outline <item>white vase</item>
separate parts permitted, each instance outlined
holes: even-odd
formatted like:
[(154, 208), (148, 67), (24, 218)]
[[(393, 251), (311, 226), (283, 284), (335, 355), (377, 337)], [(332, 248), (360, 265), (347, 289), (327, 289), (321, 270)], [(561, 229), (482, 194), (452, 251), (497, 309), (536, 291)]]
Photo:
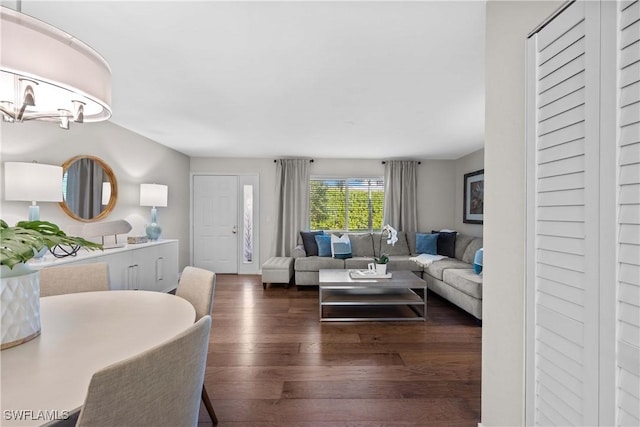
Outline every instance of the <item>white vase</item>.
[(376, 273), (380, 275), (384, 275), (387, 274), (387, 264), (376, 264)]
[(6, 266), (0, 266), (0, 316), (1, 334), (0, 351), (26, 342), (38, 336), (41, 328), (40, 317), (40, 301), (39, 272), (31, 270), (24, 264), (17, 264), (11, 270)]

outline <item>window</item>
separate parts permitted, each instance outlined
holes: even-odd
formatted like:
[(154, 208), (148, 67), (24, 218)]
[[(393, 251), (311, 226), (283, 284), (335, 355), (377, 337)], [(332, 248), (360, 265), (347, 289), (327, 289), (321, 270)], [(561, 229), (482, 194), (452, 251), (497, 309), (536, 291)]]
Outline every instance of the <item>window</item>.
[(382, 229), (384, 194), (384, 179), (379, 178), (314, 178), (310, 180), (309, 204), (310, 218), (310, 230), (316, 230), (373, 231)]

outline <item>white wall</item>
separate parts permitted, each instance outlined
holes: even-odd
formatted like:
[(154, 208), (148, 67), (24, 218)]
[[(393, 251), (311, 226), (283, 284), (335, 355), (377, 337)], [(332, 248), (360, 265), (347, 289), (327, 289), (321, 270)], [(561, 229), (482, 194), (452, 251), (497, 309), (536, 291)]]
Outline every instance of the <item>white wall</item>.
[(483, 236), (483, 224), (469, 224), (463, 222), (464, 208), (464, 175), (468, 173), (477, 171), (484, 168), (484, 149), (481, 149), (456, 160), (455, 187), (455, 225), (454, 229), (465, 234), (481, 237)]
[[(274, 236), (275, 192), (276, 165), (273, 158), (266, 159), (236, 158), (191, 158), (191, 174), (203, 173), (222, 174), (244, 174), (255, 173), (259, 174), (260, 190), (260, 251), (261, 263), (274, 253), (272, 245)], [(426, 231), (433, 229), (450, 228), (454, 227), (455, 200), (455, 161), (441, 160), (422, 160), (418, 170), (418, 179), (419, 195), (418, 200), (419, 230)], [(334, 159), (314, 158), (314, 162), (310, 164), (310, 174), (320, 176), (341, 176), (345, 177), (384, 176), (384, 166), (380, 160)]]
[(485, 174), (484, 254), (482, 388), (482, 422), (484, 426), (515, 426), (524, 424), (524, 376), (525, 290), (524, 285), (525, 259), (525, 41), (528, 33), (560, 6), (562, 2), (534, 1), (530, 2), (512, 1), (488, 1), (486, 13), (486, 65)]
[[(80, 125), (72, 123), (69, 131), (61, 130), (56, 123), (28, 122), (13, 124), (2, 124), (0, 130), (1, 143), (0, 154), (2, 163), (9, 161), (21, 161), (60, 165), (73, 156), (84, 154), (96, 156), (103, 160), (113, 169), (118, 185), (118, 200), (113, 212), (104, 220), (125, 219), (134, 227), (130, 235), (144, 235), (144, 227), (150, 218), (150, 208), (139, 206), (139, 183), (167, 184), (169, 188), (168, 207), (158, 209), (159, 222), (163, 229), (162, 237), (180, 239), (180, 268), (188, 264), (189, 230), (189, 157), (109, 122), (89, 123)], [(27, 216), (28, 202), (10, 202), (4, 200), (4, 185), (0, 185), (1, 203), (0, 217), (11, 225)], [(39, 203), (41, 210), (41, 219), (56, 223), (64, 230), (65, 225), (80, 223), (66, 215), (57, 203)], [(4, 166), (1, 167), (0, 179), (4, 179)]]

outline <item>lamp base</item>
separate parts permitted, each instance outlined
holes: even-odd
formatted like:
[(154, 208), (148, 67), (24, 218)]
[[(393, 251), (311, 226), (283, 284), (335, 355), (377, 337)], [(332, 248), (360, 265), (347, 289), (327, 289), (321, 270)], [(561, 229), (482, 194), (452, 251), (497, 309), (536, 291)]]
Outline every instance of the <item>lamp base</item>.
[(156, 223), (152, 223), (148, 225), (147, 225), (145, 229), (146, 235), (149, 241), (157, 241), (159, 238), (161, 234), (162, 230), (160, 226)]

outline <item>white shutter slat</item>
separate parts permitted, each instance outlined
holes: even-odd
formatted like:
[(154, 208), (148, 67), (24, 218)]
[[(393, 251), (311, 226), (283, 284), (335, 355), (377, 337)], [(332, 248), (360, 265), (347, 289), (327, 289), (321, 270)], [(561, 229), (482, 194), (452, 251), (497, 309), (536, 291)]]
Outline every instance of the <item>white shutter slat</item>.
[(538, 157), (538, 165), (543, 164), (572, 157), (579, 156), (584, 154), (584, 139), (580, 139), (565, 143), (540, 150)]
[(552, 206), (546, 207), (545, 206), (537, 208), (537, 215), (540, 220), (555, 221), (565, 221), (580, 222), (584, 221), (585, 215), (585, 210), (584, 206)]
[(620, 68), (623, 69), (639, 61), (640, 61), (640, 42), (636, 42), (626, 47), (626, 48), (621, 51), (620, 62)]
[(538, 79), (542, 79), (546, 77), (550, 74), (558, 70), (575, 59), (584, 54), (585, 50), (585, 43), (584, 36), (576, 41), (564, 47), (554, 56), (544, 63), (540, 64), (540, 72), (538, 75)]
[(621, 244), (619, 250), (619, 254), (618, 258), (620, 262), (628, 264), (637, 264), (640, 257), (640, 246), (636, 245)]
[(640, 265), (635, 264), (620, 263), (619, 274), (620, 285), (619, 294), (621, 299), (624, 294), (626, 301), (634, 301), (636, 302), (640, 300), (639, 290), (640, 286)]
[(542, 292), (538, 292), (537, 296), (539, 304), (556, 312), (560, 312), (570, 319), (583, 323), (584, 318), (583, 307), (580, 306), (564, 299), (558, 298), (553, 295)]
[[(572, 13), (564, 13), (559, 15), (549, 22), (548, 22), (543, 31), (541, 31), (537, 34), (538, 38), (538, 50), (539, 54), (538, 58), (544, 58), (544, 51), (552, 48), (551, 44), (558, 40), (560, 45), (565, 45), (562, 41), (561, 37), (566, 34), (577, 25), (584, 21), (584, 4), (580, 3), (576, 3), (575, 5), (572, 5)], [(584, 35), (584, 30), (581, 31)]]
[(620, 28), (622, 29), (626, 28), (634, 23), (640, 19), (640, 2), (633, 2), (625, 8), (624, 13), (621, 14), (620, 24)]
[(622, 371), (624, 372), (620, 372), (620, 388), (636, 398), (640, 397), (640, 378), (634, 375), (627, 371)]
[(619, 87), (621, 88), (630, 85), (638, 80), (638, 73), (640, 73), (640, 62), (635, 62), (620, 71), (620, 78)]
[[(578, 238), (584, 238), (585, 231), (584, 223), (580, 222), (545, 221), (539, 221), (537, 235), (551, 235)], [(557, 194), (555, 193), (544, 193), (540, 195), (545, 194)]]
[(625, 165), (637, 164), (640, 163), (640, 144), (630, 144), (625, 146), (621, 147), (620, 152), (620, 165), (624, 166)]
[(549, 308), (539, 304), (537, 321), (538, 325), (556, 334), (562, 338), (570, 342), (579, 346), (584, 346), (584, 326), (582, 323), (568, 317), (561, 313), (556, 312)]
[(622, 48), (624, 48), (634, 43), (639, 39), (638, 34), (640, 34), (640, 21), (637, 21), (622, 30), (621, 35), (620, 44)]
[(636, 376), (640, 376), (640, 367), (637, 360), (640, 360), (640, 356), (638, 347), (631, 346), (624, 342), (618, 342), (618, 354), (619, 366), (623, 369)]
[[(576, 75), (584, 70), (585, 66), (585, 60), (584, 56), (579, 56), (555, 71), (540, 80), (538, 89), (540, 94), (544, 93), (546, 91)], [(550, 70), (542, 70), (543, 73)]]
[(541, 109), (563, 98), (570, 94), (579, 90), (585, 86), (585, 72), (582, 71), (566, 80), (550, 88), (543, 93), (539, 95), (539, 101), (538, 108)]
[(625, 322), (620, 316), (620, 320), (618, 326), (618, 338), (620, 342), (624, 342), (631, 346), (638, 347), (640, 344), (640, 328), (634, 324)]
[(540, 136), (537, 141), (538, 149), (542, 150), (572, 141), (578, 140), (585, 137), (585, 131), (584, 122), (580, 122), (575, 124), (558, 130), (558, 131), (548, 134)]
[(540, 249), (537, 251), (538, 255), (538, 262), (542, 264), (566, 268), (574, 271), (583, 272), (585, 271), (585, 264), (583, 256), (548, 251)]
[[(569, 418), (574, 423), (579, 422), (582, 409), (582, 405), (581, 398), (573, 392), (563, 383), (559, 381), (557, 377), (550, 375), (543, 369), (544, 365), (538, 364), (540, 382), (545, 385), (545, 387), (555, 395), (557, 399), (553, 401), (553, 405), (559, 410), (561, 411), (563, 416)], [(558, 405), (558, 401), (562, 401), (562, 405)]]
[(569, 238), (563, 237), (538, 235), (537, 240), (538, 248), (543, 249), (577, 255), (585, 255), (585, 244), (584, 239)]
[[(620, 320), (632, 326), (636, 327), (636, 332), (638, 327), (640, 327), (640, 307), (637, 303), (633, 305), (624, 301), (620, 301), (619, 306), (619, 316)], [(636, 347), (638, 341), (640, 337), (636, 336), (632, 338), (636, 344)], [(628, 342), (632, 342), (633, 341), (625, 340)]]
[(538, 177), (541, 178), (564, 175), (571, 173), (581, 172), (584, 171), (584, 156), (577, 156), (542, 164), (538, 166)]
[(545, 120), (584, 104), (584, 88), (581, 88), (558, 99), (545, 106), (541, 107), (539, 111), (539, 120)]
[(582, 380), (572, 375), (567, 371), (559, 367), (554, 361), (550, 360), (543, 354), (539, 354), (538, 356), (537, 364), (541, 370), (545, 372), (553, 378), (555, 378), (565, 386), (570, 391), (577, 396), (580, 394), (583, 386)]
[(538, 128), (539, 135), (544, 135), (583, 121), (584, 120), (585, 108), (583, 104), (582, 104), (577, 107), (571, 109), (548, 119), (540, 122)]
[(563, 400), (561, 396), (558, 395), (560, 390), (551, 389), (547, 387), (547, 383), (542, 382), (543, 378), (541, 378), (540, 381), (539, 393), (540, 399), (540, 407), (544, 412), (548, 416), (554, 421), (552, 425), (561, 426), (565, 426), (572, 425), (577, 426), (581, 424), (580, 420), (581, 420), (580, 412), (575, 410)]
[(557, 38), (553, 44), (545, 46), (543, 50), (539, 53), (537, 63), (540, 65), (544, 64), (557, 55), (568, 46), (572, 45), (582, 38), (584, 38), (585, 32), (584, 20), (575, 20), (572, 28), (565, 32)]
[(626, 224), (621, 224), (619, 232), (619, 242), (625, 244), (631, 244), (640, 245), (640, 225)]
[(620, 146), (625, 146), (631, 144), (640, 142), (640, 122), (636, 123), (629, 125), (625, 126), (620, 129)]
[(557, 191), (579, 189), (584, 188), (584, 172), (553, 177), (538, 179), (538, 192)]
[[(536, 354), (537, 358), (543, 357), (553, 363), (561, 369), (567, 372), (572, 376), (582, 381), (582, 361), (574, 359), (564, 352), (567, 348), (575, 348), (573, 343), (567, 346), (554, 347), (547, 344), (552, 341), (561, 339), (556, 335), (554, 339), (552, 334), (541, 339), (538, 343)], [(542, 330), (546, 335), (546, 331)]]
[(621, 205), (636, 204), (640, 203), (640, 184), (628, 184), (620, 186), (619, 195), (619, 202)]
[[(624, 408), (620, 408), (618, 416), (617, 425), (621, 427), (637, 427), (640, 423), (640, 419), (632, 416), (625, 411), (624, 412)], [(548, 425), (553, 425), (551, 424), (545, 424)]]
[(539, 285), (538, 290), (552, 296), (577, 304), (584, 304), (584, 292), (581, 288), (550, 280), (545, 279), (544, 276), (539, 274), (537, 277)]
[(539, 193), (538, 197), (538, 206), (544, 207), (545, 206), (562, 206), (583, 205), (585, 201), (584, 193), (584, 189), (577, 189), (573, 190)]
[(632, 164), (625, 164), (621, 165), (620, 170), (620, 175), (619, 179), (620, 185), (633, 184), (640, 182), (640, 163), (636, 163)]
[(584, 285), (584, 273), (577, 271), (567, 269), (563, 267), (558, 267), (549, 265), (539, 264), (537, 267), (536, 273), (537, 277), (545, 279), (541, 281), (542, 283), (547, 282), (554, 282), (564, 284), (568, 286), (582, 290)]
[[(638, 399), (634, 396), (625, 390), (620, 389), (619, 394), (620, 398), (619, 399), (620, 407), (624, 409), (626, 413), (636, 420), (640, 419), (640, 408), (638, 404)], [(635, 424), (636, 427), (640, 424)]]
[[(640, 102), (640, 82), (637, 81), (633, 83), (626, 86), (621, 89), (620, 100), (620, 105), (624, 107), (624, 106), (628, 106), (634, 103)], [(638, 45), (640, 46), (640, 42)]]
[(640, 205), (621, 205), (619, 212), (619, 220), (620, 224), (640, 224)]
[(620, 118), (621, 126), (624, 126), (639, 122), (640, 122), (640, 103), (634, 103), (623, 108), (621, 114)]

